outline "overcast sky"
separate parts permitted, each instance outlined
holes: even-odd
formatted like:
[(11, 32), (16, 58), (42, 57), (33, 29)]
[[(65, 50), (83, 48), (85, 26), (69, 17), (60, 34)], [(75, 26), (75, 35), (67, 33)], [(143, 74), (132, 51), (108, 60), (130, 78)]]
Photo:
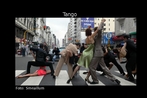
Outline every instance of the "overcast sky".
[(50, 27), (51, 29), (51, 31), (54, 35), (55, 33), (56, 38), (59, 39), (59, 40), (64, 38), (66, 31), (67, 33), (68, 25), (69, 21), (70, 23), (70, 18), (46, 18), (46, 25)]

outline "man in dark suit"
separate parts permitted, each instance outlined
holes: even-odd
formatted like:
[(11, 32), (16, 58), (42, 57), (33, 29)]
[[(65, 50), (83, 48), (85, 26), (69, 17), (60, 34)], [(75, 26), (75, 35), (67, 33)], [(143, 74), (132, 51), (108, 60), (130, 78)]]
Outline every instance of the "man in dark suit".
[(126, 47), (125, 47), (127, 51), (127, 56), (128, 56), (126, 65), (126, 69), (128, 74), (128, 80), (130, 81), (134, 81), (134, 77), (132, 75), (132, 70), (135, 70), (136, 65), (135, 67), (136, 63), (137, 65), (136, 58), (136, 46), (132, 40), (128, 38), (130, 37), (128, 35), (124, 35), (123, 37), (125, 42), (126, 42)]
[(96, 69), (99, 63), (104, 72), (108, 77), (109, 78), (114, 82), (114, 81), (118, 84), (120, 84), (120, 81), (113, 76), (110, 71), (107, 67), (104, 61), (104, 53), (101, 46), (102, 31), (102, 30), (104, 23), (105, 19), (102, 19), (102, 22), (101, 22), (99, 27), (95, 27), (94, 30), (95, 32), (98, 28), (98, 32), (94, 39), (95, 43), (94, 44), (94, 51), (93, 55), (94, 54), (90, 64), (89, 67), (89, 68), (91, 75), (93, 81), (89, 83), (92, 84), (98, 84), (99, 82), (97, 78), (96, 71)]
[(54, 74), (54, 70), (53, 67), (52, 62), (50, 62), (46, 61), (46, 58), (47, 54), (45, 50), (43, 50), (43, 44), (40, 44), (40, 49), (38, 48), (30, 48), (30, 51), (35, 51), (36, 52), (35, 61), (29, 61), (27, 65), (27, 70), (26, 74), (29, 74), (30, 73), (30, 69), (32, 65), (35, 66), (39, 66), (37, 67), (44, 66), (49, 66), (51, 70), (51, 74), (53, 77), (54, 78), (55, 78)]
[[(125, 74), (123, 69), (119, 63), (118, 65), (118, 62), (116, 60), (114, 55), (111, 51), (111, 50), (106, 47), (106, 48), (102, 46), (103, 52), (106, 53), (104, 57), (104, 59), (106, 66), (110, 69), (108, 70), (112, 69), (108, 67), (111, 65), (109, 63), (111, 62), (116, 66), (120, 73), (121, 74), (124, 76)], [(105, 73), (101, 74), (104, 75), (105, 75)]]

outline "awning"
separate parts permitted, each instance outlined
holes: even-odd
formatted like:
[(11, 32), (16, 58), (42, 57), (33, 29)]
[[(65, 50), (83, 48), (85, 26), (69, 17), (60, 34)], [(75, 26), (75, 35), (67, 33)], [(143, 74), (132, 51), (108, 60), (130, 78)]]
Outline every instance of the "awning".
[(131, 32), (128, 34), (132, 35), (136, 35), (136, 32)]
[(117, 36), (113, 36), (112, 39), (114, 41), (122, 41), (124, 39), (120, 36), (121, 37)]

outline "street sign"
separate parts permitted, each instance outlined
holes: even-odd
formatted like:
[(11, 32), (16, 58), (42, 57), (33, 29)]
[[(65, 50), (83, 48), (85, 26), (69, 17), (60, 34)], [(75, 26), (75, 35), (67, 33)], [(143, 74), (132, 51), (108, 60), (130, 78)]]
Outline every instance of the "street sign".
[(112, 38), (114, 35), (114, 33), (112, 32), (104, 32), (103, 35), (102, 40), (104, 41), (101, 43), (106, 44), (108, 44), (108, 40), (110, 40), (110, 44), (114, 44), (114, 40), (113, 42)]
[(94, 28), (94, 18), (81, 18), (81, 28), (84, 29), (85, 29), (89, 26), (91, 26), (91, 28)]

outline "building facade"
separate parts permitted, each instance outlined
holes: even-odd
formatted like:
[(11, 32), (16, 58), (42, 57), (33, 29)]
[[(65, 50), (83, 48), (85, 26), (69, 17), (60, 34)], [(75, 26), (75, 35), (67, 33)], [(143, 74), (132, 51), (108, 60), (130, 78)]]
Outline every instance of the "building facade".
[(75, 38), (76, 42), (81, 42), (80, 38), (81, 40), (81, 18), (74, 18), (76, 19), (75, 28)]
[[(102, 17), (105, 19), (106, 19), (104, 28), (104, 32), (115, 32), (115, 18), (106, 18)], [(98, 25), (101, 23), (101, 19), (103, 18), (94, 18), (94, 27), (100, 26)]]
[(46, 19), (42, 18), (36, 18), (36, 34), (38, 34), (34, 37), (34, 41), (38, 41), (39, 43), (46, 42), (45, 38), (46, 34), (46, 28), (45, 30), (46, 26)]
[(115, 21), (115, 33), (116, 37), (118, 35), (124, 34), (124, 33), (128, 34), (132, 32), (136, 32), (136, 18), (127, 18), (119, 17), (121, 18), (116, 18)]
[(22, 17), (24, 18), (15, 18), (15, 40), (16, 38), (15, 42), (19, 44), (17, 44), (17, 49), (19, 47), (20, 48), (23, 44), (31, 41), (32, 42), (33, 41), (33, 37), (36, 35), (35, 28), (34, 23), (35, 25), (35, 18), (28, 18), (24, 17), (26, 18)]

